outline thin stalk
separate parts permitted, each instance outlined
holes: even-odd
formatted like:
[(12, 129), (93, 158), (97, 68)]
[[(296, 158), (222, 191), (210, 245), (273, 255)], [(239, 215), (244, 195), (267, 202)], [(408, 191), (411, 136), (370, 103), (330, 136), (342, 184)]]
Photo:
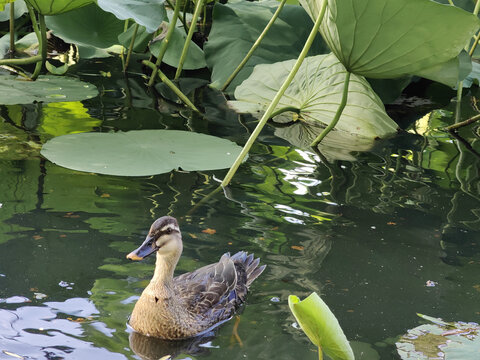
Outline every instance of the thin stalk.
[(34, 63), (36, 63), (42, 60), (42, 56), (40, 55), (36, 55), (31, 57), (26, 58), (14, 59), (1, 59), (0, 61), (0, 65), (8, 65), (17, 66), (26, 65)]
[(232, 166), (229, 170), (221, 184), (224, 187), (228, 185), (256, 139), (266, 123), (271, 116), (283, 95), (295, 76), (304, 60), (317, 34), (325, 13), (327, 1), (323, 1), (319, 14), (302, 50), (297, 59), (291, 71), (280, 88), (252, 133)]
[(323, 360), (323, 352), (321, 348), (322, 347), (318, 347), (318, 352), (319, 360)]
[(159, 67), (162, 61), (164, 55), (166, 51), (171, 37), (175, 28), (179, 13), (180, 7), (180, 0), (176, 0), (174, 11), (173, 15), (168, 28), (167, 33), (165, 37), (162, 42), (157, 58), (155, 65), (148, 84), (150, 88), (153, 84)]
[(40, 14), (38, 14), (39, 23), (40, 29), (39, 48), (39, 52), (41, 56), (41, 61), (37, 62), (34, 72), (32, 75), (31, 79), (34, 80), (37, 78), (40, 73), (40, 72), (43, 67), (46, 60), (47, 54), (47, 45), (46, 28), (45, 19), (44, 15)]
[(27, 2), (25, 2), (26, 5), (29, 13), (32, 24), (33, 29), (37, 37), (37, 39), (40, 39), (41, 37), (39, 28), (35, 13), (32, 6)]
[(10, 4), (10, 20), (9, 24), (10, 40), (10, 50), (11, 58), (15, 52), (15, 39), (14, 16), (15, 18), (14, 13), (15, 3), (13, 2), (11, 3)]
[[(172, 4), (170, 0), (166, 0), (166, 1), (168, 5), (171, 9), (174, 9), (175, 6)], [(184, 27), (185, 28), (188, 26), (185, 24), (183, 16), (181, 18), (179, 15), (179, 19), (182, 23), (182, 24)], [(187, 3), (187, 1), (184, 2)]]
[(478, 0), (476, 2), (476, 3), (473, 13), (474, 15), (478, 15), (480, 10), (480, 1)]
[(274, 118), (276, 116), (281, 114), (285, 112), (293, 112), (299, 114), (301, 110), (293, 106), (288, 106), (279, 109), (271, 114), (270, 119)]
[(463, 81), (460, 81), (457, 86), (457, 91), (455, 113), (455, 123), (459, 123), (461, 118), (461, 101), (463, 89)]
[(455, 123), (455, 124), (449, 126), (444, 128), (444, 130), (449, 131), (453, 131), (458, 129), (459, 128), (466, 126), (479, 120), (480, 120), (480, 114), (475, 116), (474, 116), (464, 121)]
[(455, 6), (452, 0), (448, 0), (451, 6)]
[(348, 97), (348, 92), (350, 77), (351, 73), (347, 70), (345, 78), (344, 85), (341, 102), (333, 119), (331, 122), (322, 132), (310, 145), (310, 146), (315, 148), (336, 125), (337, 124), (346, 105)]
[(188, 32), (182, 52), (177, 69), (174, 79), (178, 80), (182, 71), (185, 60), (187, 55), (191, 40), (195, 31), (198, 18), (203, 7), (204, 0), (197, 0), (197, 2), (193, 16), (191, 25)]
[[(167, 85), (185, 104), (193, 110), (197, 112), (200, 112), (195, 106), (181, 91), (164, 73), (157, 68), (157, 73), (161, 81)], [(148, 61), (145, 60), (141, 62), (147, 66), (153, 69), (157, 67), (152, 63)]]
[(278, 17), (286, 2), (286, 0), (282, 0), (277, 9), (268, 23), (260, 35), (250, 49), (246, 55), (237, 67), (229, 77), (219, 91), (224, 91), (230, 84), (237, 75), (248, 61), (260, 44)]
[(469, 52), (469, 56), (472, 56), (479, 42), (480, 38), (480, 32), (478, 32), (476, 36), (473, 38), (475, 39)]
[(132, 54), (135, 41), (139, 26), (138, 24), (135, 24), (135, 26), (131, 41), (129, 47), (127, 55), (123, 69), (124, 73), (125, 72), (128, 67), (131, 55)]
[[(122, 68), (126, 69), (125, 65), (125, 61), (124, 56), (125, 47), (123, 45), (122, 47), (120, 56), (122, 64)], [(126, 32), (128, 30), (129, 20), (128, 18), (124, 23), (124, 32)]]

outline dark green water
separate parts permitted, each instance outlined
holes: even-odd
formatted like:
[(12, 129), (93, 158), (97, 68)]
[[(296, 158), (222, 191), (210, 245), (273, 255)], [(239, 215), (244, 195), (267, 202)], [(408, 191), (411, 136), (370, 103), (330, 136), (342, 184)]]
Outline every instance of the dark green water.
[[(178, 359), (317, 359), (316, 349), (295, 325), (286, 301), (290, 293), (302, 298), (316, 290), (336, 315), (360, 359), (395, 359), (395, 338), (423, 322), (415, 314), (419, 312), (451, 321), (480, 321), (479, 298), (480, 243), (479, 158), (458, 141), (435, 129), (452, 122), (453, 104), (432, 113), (408, 128), (409, 133), (377, 147), (373, 152), (353, 154), (358, 161), (334, 160), (328, 166), (316, 155), (276, 137), (272, 128), (267, 128), (225, 193), (220, 193), (188, 215), (194, 205), (213, 190), (226, 171), (178, 172), (143, 178), (116, 177), (76, 172), (59, 167), (38, 156), (38, 145), (55, 135), (76, 131), (101, 131), (143, 129), (183, 129), (225, 137), (243, 145), (255, 123), (226, 110), (217, 94), (206, 89), (198, 93), (208, 119), (198, 118), (165, 102), (156, 102), (144, 94), (139, 79), (126, 80), (119, 76), (98, 79), (96, 65), (77, 70), (83, 79), (97, 84), (101, 92), (100, 98), (64, 106), (3, 106), (0, 171), (0, 359), (15, 359), (14, 354), (30, 359), (112, 359), (155, 358), (176, 353)], [(141, 243), (153, 219), (167, 214), (179, 218), (184, 240), (184, 252), (177, 270), (181, 273), (215, 261), (225, 252), (243, 250), (255, 253), (268, 268), (256, 282), (240, 315), (237, 338), (233, 335), (235, 320), (225, 323), (211, 339), (204, 339), (203, 344), (166, 343), (134, 337), (129, 344), (128, 314), (153, 273), (154, 257), (140, 263), (127, 261), (124, 256)], [(478, 153), (478, 128), (461, 132)], [(465, 118), (474, 113), (467, 97), (464, 103)], [(216, 234), (204, 233), (204, 229), (216, 229)]]

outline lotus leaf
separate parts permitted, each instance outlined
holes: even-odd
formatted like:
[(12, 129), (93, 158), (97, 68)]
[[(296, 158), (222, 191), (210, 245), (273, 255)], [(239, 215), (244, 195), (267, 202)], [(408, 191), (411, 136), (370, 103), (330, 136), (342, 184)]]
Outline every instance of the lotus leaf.
[[(207, 63), (212, 72), (212, 83), (218, 88), (222, 86), (250, 49), (272, 16), (278, 6), (278, 1), (259, 1), (257, 2), (240, 2), (225, 4), (216, 3), (214, 8), (212, 29), (209, 35), (209, 39), (205, 46), (205, 54)], [(301, 7), (287, 5), (283, 9), (274, 24), (252, 56), (228, 88), (231, 91), (250, 75), (255, 65), (260, 64), (267, 64), (297, 58), (313, 26), (312, 22)], [(321, 38), (317, 37), (312, 45), (310, 52), (311, 55), (323, 54), (331, 52)]]
[(418, 314), (423, 318), (434, 323), (431, 324), (424, 324), (408, 331), (408, 333), (402, 336), (396, 344), (398, 354), (400, 355), (401, 359), (431, 359), (435, 358), (449, 360), (477, 359), (480, 355), (480, 335), (479, 337), (480, 326), (476, 323), (468, 323), (462, 322), (446, 323), (439, 319), (429, 317)]
[[(341, 101), (346, 70), (334, 55), (330, 54), (307, 57), (275, 110), (287, 107), (292, 107), (298, 109), (300, 118), (312, 124), (323, 125), (329, 124), (333, 118)], [(339, 131), (344, 131), (359, 136), (369, 138), (385, 138), (391, 136), (397, 132), (398, 127), (394, 121), (389, 118), (380, 99), (373, 91), (364, 77), (352, 74), (350, 81), (348, 100), (345, 108), (335, 129)], [(235, 94), (236, 101), (230, 101), (229, 104), (238, 111), (261, 115), (268, 106), (292, 68), (295, 60), (288, 61), (265, 65), (257, 65), (250, 77), (237, 87)]]
[(4, 105), (17, 104), (25, 104), (37, 102), (41, 102), (45, 103), (56, 102), (76, 101), (80, 100), (89, 99), (97, 96), (98, 92), (94, 85), (72, 78), (47, 75), (48, 76), (39, 76), (36, 81), (29, 81), (13, 76), (0, 76), (0, 92), (2, 95), (0, 98), (0, 104)]
[(77, 9), (89, 4), (94, 3), (94, 0), (26, 0), (29, 4), (37, 10), (40, 14), (45, 15), (56, 15), (64, 13), (73, 10)]
[(41, 154), (54, 163), (73, 170), (123, 176), (146, 176), (165, 173), (175, 169), (180, 169), (188, 171), (221, 169), (230, 167), (241, 150), (239, 146), (228, 140), (204, 134), (174, 130), (143, 130), (137, 131), (110, 133), (86, 133), (72, 134), (56, 137), (44, 144)]
[(457, 56), (471, 37), (479, 28), (480, 20), (474, 15), (454, 6), (439, 4), (429, 0), (300, 0), (302, 5), (313, 19), (317, 17), (322, 1), (328, 1), (327, 10), (320, 31), (332, 51), (350, 72), (372, 78), (392, 78), (415, 73), (448, 61)]
[[(17, 0), (15, 1), (14, 12), (14, 18), (16, 19), (22, 16), (27, 10), (25, 3), (23, 0)], [(0, 4), (0, 22), (7, 21), (10, 19), (10, 4), (6, 4), (5, 8), (2, 12), (1, 9), (1, 1)]]
[(91, 46), (106, 49), (118, 43), (118, 35), (124, 32), (124, 22), (118, 19), (112, 14), (104, 11), (94, 4), (90, 5), (62, 15), (46, 17), (46, 23), (49, 29), (53, 31), (55, 35), (61, 38), (66, 42), (73, 43), (77, 45)]
[(114, 0), (98, 0), (98, 6), (104, 10), (113, 14), (120, 20), (124, 20), (133, 18), (137, 24), (144, 26), (149, 33), (154, 33), (166, 17), (166, 11), (164, 5), (165, 0), (126, 0), (122, 1)]
[(290, 309), (301, 327), (312, 343), (319, 347), (319, 351), (323, 351), (334, 360), (353, 360), (354, 356), (353, 352), (346, 337), (343, 332), (335, 316), (319, 296), (314, 292), (302, 301), (296, 296), (290, 294), (288, 301)]

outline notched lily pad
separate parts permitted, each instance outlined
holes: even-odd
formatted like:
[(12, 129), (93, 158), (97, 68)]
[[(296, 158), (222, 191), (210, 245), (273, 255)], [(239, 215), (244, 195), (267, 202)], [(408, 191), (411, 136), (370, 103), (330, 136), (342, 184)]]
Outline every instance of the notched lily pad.
[(46, 103), (55, 102), (78, 101), (92, 98), (98, 95), (97, 88), (93, 85), (73, 78), (50, 76), (39, 76), (36, 81), (28, 81), (15, 76), (0, 76), (0, 92), (2, 95), (0, 98), (0, 105), (28, 104), (29, 103), (41, 102)]
[(109, 133), (87, 133), (71, 134), (57, 137), (44, 144), (41, 153), (46, 158), (56, 164), (73, 170), (123, 176), (146, 176), (165, 173), (175, 169), (180, 169), (188, 171), (221, 169), (230, 167), (241, 150), (239, 146), (228, 140), (204, 134), (174, 130), (142, 130), (136, 131)]
[(408, 331), (408, 333), (402, 336), (396, 344), (398, 354), (400, 355), (401, 359), (442, 359), (446, 360), (475, 359), (480, 358), (480, 339), (479, 334), (480, 328), (479, 324), (475, 323), (455, 322), (447, 323), (442, 320), (418, 314), (423, 318), (433, 323), (431, 324), (424, 324)]

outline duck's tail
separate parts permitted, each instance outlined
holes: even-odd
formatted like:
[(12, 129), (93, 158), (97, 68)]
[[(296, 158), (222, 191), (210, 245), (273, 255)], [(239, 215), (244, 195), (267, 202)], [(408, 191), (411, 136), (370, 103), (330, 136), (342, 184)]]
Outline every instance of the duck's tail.
[(231, 256), (232, 260), (237, 267), (240, 266), (244, 269), (246, 277), (246, 282), (245, 284), (248, 289), (252, 283), (265, 269), (266, 265), (259, 266), (260, 258), (254, 258), (254, 254), (249, 254), (244, 251), (240, 251)]

